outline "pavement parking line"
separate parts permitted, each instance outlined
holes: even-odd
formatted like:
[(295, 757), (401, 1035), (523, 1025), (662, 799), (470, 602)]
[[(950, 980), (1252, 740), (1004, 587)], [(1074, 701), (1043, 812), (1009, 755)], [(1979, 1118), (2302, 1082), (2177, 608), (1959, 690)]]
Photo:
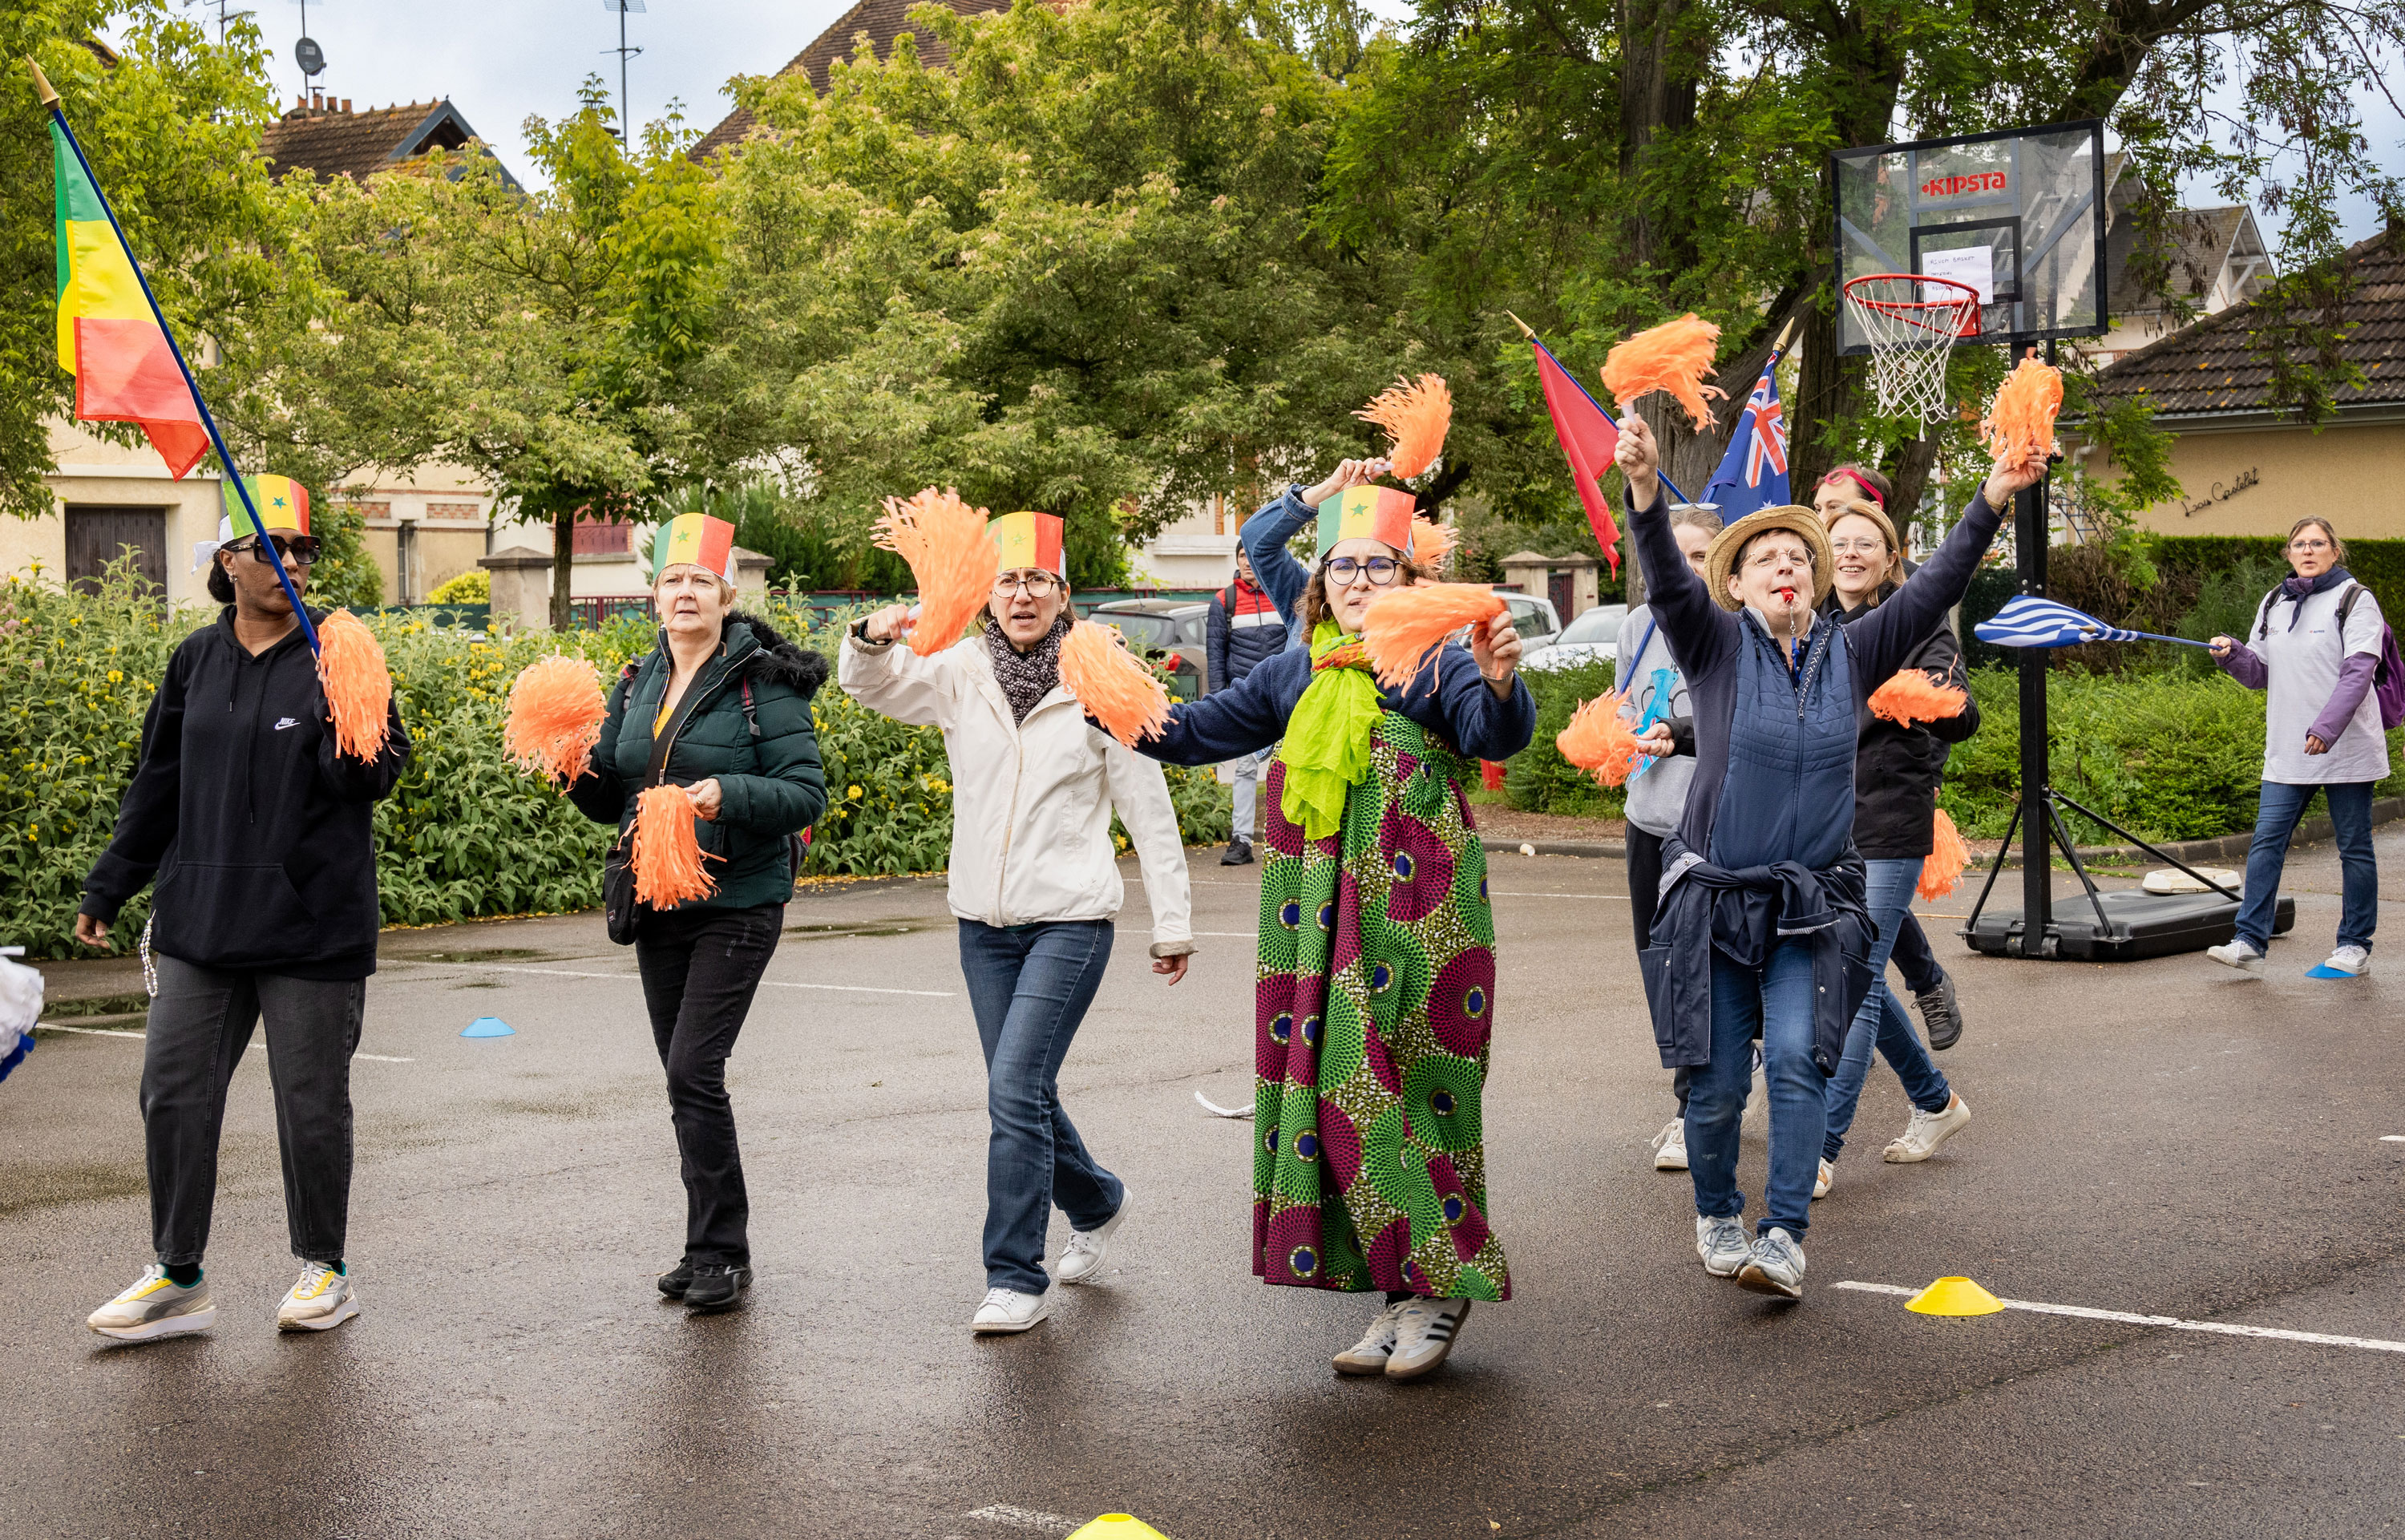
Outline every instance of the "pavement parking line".
[[(38, 1022), (37, 1025), (40, 1029), (142, 1040), (146, 1038), (145, 1032), (81, 1027), (49, 1022)], [(352, 1057), (387, 1063), (415, 1063), (415, 1058), (389, 1056), (356, 1052)]]
[[(640, 973), (609, 973), (551, 969), (515, 965), (479, 963), (475, 964), (426, 964), (431, 967), (459, 968), (472, 970), (501, 971), (567, 978), (640, 982)], [(761, 980), (762, 987), (784, 987), (829, 991), (871, 993), (935, 997), (954, 997), (958, 992)]]
[[(2007, 1309), (2185, 1331), (2405, 1353), (2405, 1341), (2367, 1338), (2108, 1310), (2074, 1306), (2003, 1299), (1999, 1302)], [(1899, 1286), (1848, 1280), (1831, 1285), (1835, 1289), (1911, 1297), (1922, 1291)]]
[(1020, 1528), (1048, 1531), (1064, 1534), (1079, 1526), (1076, 1519), (1003, 1504), (996, 1504), (964, 1514), (965, 1518)]

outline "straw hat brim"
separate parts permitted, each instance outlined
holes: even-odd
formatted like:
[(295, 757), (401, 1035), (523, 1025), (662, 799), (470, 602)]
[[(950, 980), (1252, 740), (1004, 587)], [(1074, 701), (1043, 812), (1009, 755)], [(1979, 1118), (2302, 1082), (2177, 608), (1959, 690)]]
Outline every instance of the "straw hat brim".
[(1834, 558), (1827, 533), (1811, 507), (1790, 504), (1762, 509), (1725, 527), (1713, 540), (1707, 552), (1707, 581), (1712, 600), (1724, 609), (1734, 612), (1743, 607), (1728, 591), (1728, 581), (1738, 551), (1754, 536), (1772, 530), (1790, 531), (1805, 541), (1813, 554), (1814, 610), (1826, 603), (1834, 584)]

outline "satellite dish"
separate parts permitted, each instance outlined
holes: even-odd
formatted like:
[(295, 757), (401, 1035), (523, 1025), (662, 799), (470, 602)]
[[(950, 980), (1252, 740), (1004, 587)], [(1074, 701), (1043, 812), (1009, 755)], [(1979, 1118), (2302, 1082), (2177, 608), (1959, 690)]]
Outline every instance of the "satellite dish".
[(303, 35), (298, 41), (295, 48), (296, 61), (306, 76), (315, 77), (326, 68), (326, 61), (320, 45), (313, 38)]

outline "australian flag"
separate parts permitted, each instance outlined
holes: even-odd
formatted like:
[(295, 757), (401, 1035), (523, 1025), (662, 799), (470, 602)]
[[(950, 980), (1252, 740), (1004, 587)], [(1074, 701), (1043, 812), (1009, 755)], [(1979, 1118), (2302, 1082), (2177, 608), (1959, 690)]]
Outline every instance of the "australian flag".
[(1717, 505), (1724, 521), (1732, 521), (1765, 507), (1791, 502), (1787, 433), (1775, 379), (1777, 358), (1774, 353), (1746, 403), (1724, 457), (1701, 500)]

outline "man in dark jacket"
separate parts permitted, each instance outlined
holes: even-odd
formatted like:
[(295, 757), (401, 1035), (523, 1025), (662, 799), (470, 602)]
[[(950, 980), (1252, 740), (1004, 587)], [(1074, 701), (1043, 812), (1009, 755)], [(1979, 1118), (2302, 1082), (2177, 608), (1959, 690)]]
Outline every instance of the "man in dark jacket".
[[(156, 879), (148, 941), (156, 965), (140, 1089), (157, 1264), (88, 1320), (97, 1334), (139, 1341), (208, 1329), (216, 1314), (201, 1268), (211, 1219), (226, 1089), (256, 1027), (264, 1019), (293, 1252), (305, 1265), (277, 1311), (280, 1330), (324, 1331), (357, 1314), (359, 1303), (345, 1261), (353, 1127), (347, 1074), (360, 1035), (366, 977), (374, 970), (379, 920), (372, 807), (395, 785), (411, 748), (397, 710), (388, 706), (385, 747), (370, 761), (340, 754), (312, 654), (259, 533), (232, 539), (227, 526), (213, 555), (207, 588), (226, 605), (216, 624), (194, 633), (176, 650), (147, 712), (138, 768), (122, 799), (112, 842), (88, 876), (75, 930), (83, 945), (103, 947), (123, 905)], [(300, 588), (317, 553), (302, 513), (268, 511), (267, 528)]]
[[(1235, 557), (1235, 581), (1210, 600), (1207, 626), (1207, 663), (1210, 692), (1225, 691), (1242, 681), (1258, 665), (1286, 649), (1287, 631), (1276, 604), (1257, 582), (1247, 553), (1240, 547)], [(1221, 860), (1222, 865), (1249, 864), (1254, 858), (1250, 843), (1256, 827), (1259, 756), (1247, 754), (1229, 762), (1226, 771), (1233, 783), (1233, 816), (1231, 840)]]

